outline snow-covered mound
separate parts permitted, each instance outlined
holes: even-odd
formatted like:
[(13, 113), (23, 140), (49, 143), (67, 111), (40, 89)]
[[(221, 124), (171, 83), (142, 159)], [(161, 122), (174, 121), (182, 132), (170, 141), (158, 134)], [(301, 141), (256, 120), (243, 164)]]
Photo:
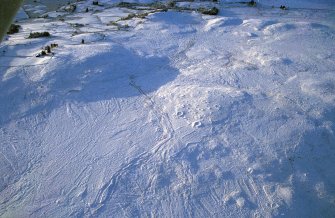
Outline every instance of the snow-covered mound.
[[(49, 12), (43, 9), (43, 18), (19, 20), (20, 32), (10, 36), (0, 46), (0, 181), (0, 217), (277, 217), (335, 217), (335, 172), (333, 168), (335, 155), (335, 30), (333, 5), (331, 1), (259, 1), (255, 7), (230, 1), (212, 2), (199, 1), (160, 5), (143, 1), (132, 4), (116, 5), (117, 1), (104, 1), (95, 6), (89, 1), (78, 1), (74, 12), (63, 10)], [(198, 12), (197, 7), (214, 7), (221, 9), (217, 16), (204, 15)], [(28, 39), (30, 33), (48, 31), (51, 37)], [(45, 55), (40, 51), (51, 45), (51, 53)], [(284, 4), (289, 10), (282, 10), (278, 7)], [(23, 6), (36, 12), (35, 6)]]

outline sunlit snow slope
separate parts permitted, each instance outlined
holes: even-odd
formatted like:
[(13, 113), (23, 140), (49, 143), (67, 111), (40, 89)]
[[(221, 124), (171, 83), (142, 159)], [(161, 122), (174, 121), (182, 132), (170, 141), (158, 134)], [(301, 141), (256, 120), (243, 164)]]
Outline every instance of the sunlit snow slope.
[[(148, 4), (119, 7), (106, 0), (96, 7), (90, 2), (78, 2), (74, 13), (64, 10), (44, 14), (43, 18), (22, 20), (20, 32), (10, 36), (0, 46), (0, 217), (278, 217), (335, 217), (335, 39), (335, 10), (331, 1), (300, 1), (287, 10), (280, 10), (278, 6), (259, 2), (255, 8), (246, 4), (221, 2), (180, 2), (166, 12)], [(221, 10), (218, 16), (203, 15), (195, 10), (179, 9), (217, 6)], [(36, 58), (42, 47), (57, 42), (54, 54)], [(28, 39), (29, 32), (50, 31), (50, 38)], [(25, 9), (33, 10), (31, 5), (24, 5)], [(126, 17), (132, 13), (144, 16)]]

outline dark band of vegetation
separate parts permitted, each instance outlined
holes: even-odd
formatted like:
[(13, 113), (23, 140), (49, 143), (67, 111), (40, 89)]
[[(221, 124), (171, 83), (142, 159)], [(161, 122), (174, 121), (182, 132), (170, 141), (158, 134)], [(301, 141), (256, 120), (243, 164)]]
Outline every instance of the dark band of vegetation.
[(219, 9), (215, 7), (214, 7), (210, 9), (204, 8), (199, 8), (198, 11), (203, 14), (208, 15), (217, 15), (219, 13)]
[(28, 38), (34, 38), (49, 37), (50, 35), (50, 33), (48, 32), (34, 32), (30, 33), (30, 34)]

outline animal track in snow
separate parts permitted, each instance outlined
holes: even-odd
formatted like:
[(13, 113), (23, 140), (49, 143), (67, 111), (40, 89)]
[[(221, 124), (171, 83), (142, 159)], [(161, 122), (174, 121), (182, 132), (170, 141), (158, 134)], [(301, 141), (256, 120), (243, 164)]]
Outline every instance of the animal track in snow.
[(179, 118), (184, 117), (185, 113), (186, 112), (180, 111), (179, 111), (176, 113), (177, 117), (181, 117)]
[(196, 121), (192, 123), (192, 127), (197, 128), (204, 126), (203, 125), (201, 121)]

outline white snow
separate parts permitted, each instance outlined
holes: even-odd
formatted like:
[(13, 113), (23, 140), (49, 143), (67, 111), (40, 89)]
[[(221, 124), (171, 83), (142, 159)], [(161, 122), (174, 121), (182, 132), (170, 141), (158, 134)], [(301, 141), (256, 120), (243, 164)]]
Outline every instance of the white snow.
[[(177, 3), (186, 7), (216, 6), (221, 10), (218, 16), (203, 15), (193, 10), (181, 11), (171, 9), (166, 12), (159, 11), (149, 6), (142, 10), (116, 7), (115, 1), (100, 1), (103, 6), (93, 6), (90, 1), (79, 1), (75, 12), (49, 11), (42, 1), (35, 5), (23, 5), (24, 11), (49, 16), (19, 20), (20, 32), (9, 36), (0, 46), (0, 217), (277, 217), (334, 217), (335, 213), (335, 79), (335, 35), (334, 4), (331, 0), (259, 1), (255, 8), (229, 0), (218, 3), (197, 1)], [(59, 44), (50, 55), (36, 57), (42, 48), (52, 43)], [(50, 38), (28, 39), (30, 32), (50, 31)], [(145, 18), (126, 18), (130, 13), (140, 14), (150, 12)], [(289, 10), (279, 10), (280, 5), (288, 6)], [(131, 1), (146, 3), (151, 1)]]

